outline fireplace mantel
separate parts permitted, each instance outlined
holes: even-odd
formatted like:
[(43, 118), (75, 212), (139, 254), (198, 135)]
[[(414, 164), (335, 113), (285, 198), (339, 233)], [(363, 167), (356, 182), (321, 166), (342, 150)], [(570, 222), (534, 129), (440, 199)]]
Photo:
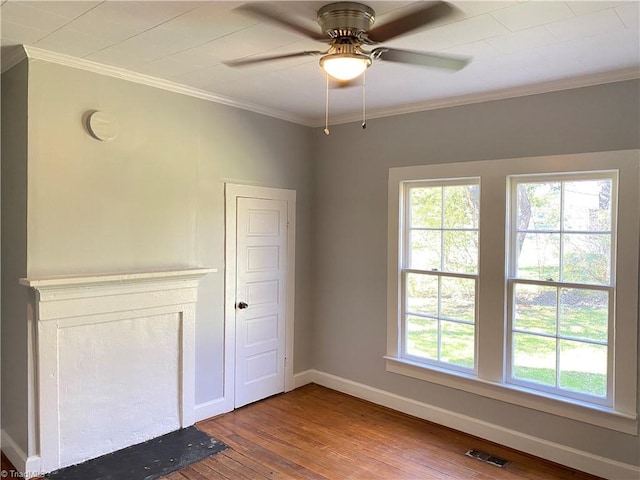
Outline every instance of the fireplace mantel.
[(217, 270), (200, 268), (183, 270), (83, 276), (68, 276), (22, 279), (21, 283), (36, 290), (36, 362), (38, 430), (40, 450), (40, 471), (48, 472), (84, 461), (149, 439), (194, 424), (195, 380), (195, 308), (199, 278)]
[(20, 283), (26, 286), (32, 287), (40, 292), (57, 289), (64, 288), (117, 285), (128, 284), (141, 284), (153, 282), (176, 280), (180, 281), (191, 280), (198, 280), (206, 274), (216, 272), (218, 269), (202, 268), (197, 269), (176, 270), (166, 271), (144, 272), (113, 274), (89, 275), (84, 276), (70, 275), (50, 277), (20, 279)]

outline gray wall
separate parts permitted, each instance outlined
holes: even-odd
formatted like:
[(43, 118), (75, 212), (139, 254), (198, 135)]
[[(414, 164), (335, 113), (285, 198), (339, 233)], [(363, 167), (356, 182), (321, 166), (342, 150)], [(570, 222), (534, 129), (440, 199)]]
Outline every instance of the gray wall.
[[(27, 62), (22, 63), (3, 75), (2, 236), (3, 246), (2, 297), (3, 412), (12, 414), (2, 424), (26, 451), (27, 371), (26, 293), (16, 283), (18, 277), (129, 271), (204, 266), (220, 269), (202, 282), (197, 314), (197, 404), (220, 397), (222, 390), (222, 363), (224, 280), (224, 181), (297, 189), (298, 194), (296, 292), (295, 373), (312, 368), (626, 463), (638, 463), (639, 438), (556, 417), (386, 372), (383, 359), (386, 343), (387, 170), (393, 166), (635, 148), (640, 147), (639, 83), (635, 81), (373, 120), (363, 132), (356, 123), (332, 127), (329, 138), (317, 130), (110, 77), (38, 61), (29, 62), (28, 147), (28, 189), (27, 184)], [(91, 109), (107, 111), (120, 121), (120, 136), (105, 144), (92, 139), (83, 128), (82, 117)]]
[[(310, 331), (311, 211), (311, 129), (238, 109), (110, 77), (40, 61), (31, 61), (29, 79), (29, 169), (28, 276), (35, 277), (70, 274), (111, 273), (203, 266), (219, 269), (202, 280), (197, 308), (196, 383), (196, 404), (222, 397), (223, 365), (224, 254), (224, 181), (297, 190), (295, 372), (311, 368)], [(91, 109), (107, 112), (119, 119), (119, 136), (111, 142), (98, 142), (85, 131), (82, 117)]]
[(314, 131), (313, 148), (315, 157), (314, 290), (314, 349), (313, 364), (315, 369), (545, 439), (630, 464), (639, 464), (640, 441), (636, 437), (527, 409), (437, 385), (386, 372), (383, 357), (386, 352), (387, 181), (389, 168), (399, 166), (640, 148), (640, 82), (629, 81), (553, 93), (370, 120), (364, 132), (357, 123), (333, 126), (327, 138), (319, 128)]
[(24, 60), (3, 75), (1, 81), (2, 103), (1, 126), (1, 241), (2, 249), (1, 284), (1, 356), (2, 371), (1, 376), (1, 426), (26, 452), (27, 442), (27, 380), (27, 291), (19, 285), (18, 279), (26, 275), (27, 261), (26, 239), (27, 233), (26, 213), (27, 209), (27, 90), (28, 62)]

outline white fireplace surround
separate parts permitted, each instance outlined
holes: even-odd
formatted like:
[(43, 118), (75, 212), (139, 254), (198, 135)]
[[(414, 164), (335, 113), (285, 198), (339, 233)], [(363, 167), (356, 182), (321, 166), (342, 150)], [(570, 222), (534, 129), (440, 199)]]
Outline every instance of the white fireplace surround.
[(195, 309), (199, 279), (216, 269), (195, 269), (110, 275), (74, 276), (40, 279), (22, 279), (21, 283), (36, 290), (36, 329), (35, 340), (36, 416), (35, 431), (38, 437), (41, 473), (49, 472), (105, 454), (193, 424), (195, 420)]

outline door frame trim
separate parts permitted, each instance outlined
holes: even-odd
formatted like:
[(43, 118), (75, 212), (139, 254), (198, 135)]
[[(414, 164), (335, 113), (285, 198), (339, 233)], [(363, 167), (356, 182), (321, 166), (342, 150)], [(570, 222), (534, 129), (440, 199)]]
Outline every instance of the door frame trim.
[(295, 389), (293, 372), (294, 338), (295, 282), (295, 242), (296, 220), (296, 190), (225, 183), (225, 294), (224, 317), (224, 383), (223, 388), (224, 412), (233, 411), (235, 404), (235, 332), (236, 274), (236, 227), (237, 201), (238, 197), (286, 201), (288, 226), (287, 235), (287, 265), (286, 280), (287, 284), (285, 314), (285, 392)]

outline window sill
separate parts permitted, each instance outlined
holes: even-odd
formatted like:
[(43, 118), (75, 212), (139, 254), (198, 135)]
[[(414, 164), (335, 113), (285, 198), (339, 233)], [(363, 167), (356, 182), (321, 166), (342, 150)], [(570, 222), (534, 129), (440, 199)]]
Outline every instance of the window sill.
[(590, 404), (562, 397), (555, 396), (513, 385), (487, 381), (474, 376), (459, 372), (442, 370), (395, 357), (385, 356), (387, 371), (422, 380), (509, 403), (598, 426), (636, 436), (638, 435), (638, 427), (637, 414), (630, 414), (617, 411), (611, 408)]

